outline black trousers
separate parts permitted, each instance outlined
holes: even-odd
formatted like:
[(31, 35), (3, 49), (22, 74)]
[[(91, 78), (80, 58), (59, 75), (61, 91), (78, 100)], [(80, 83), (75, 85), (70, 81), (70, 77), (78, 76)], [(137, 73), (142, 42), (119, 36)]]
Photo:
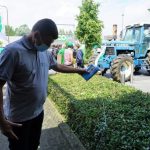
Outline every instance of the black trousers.
[(8, 137), (9, 145), (10, 150), (37, 150), (38, 147), (40, 143), (40, 138), (42, 125), (43, 121), (44, 113), (43, 111), (40, 115), (35, 118), (34, 119), (23, 122), (18, 122), (23, 125), (20, 127), (13, 127), (13, 129), (14, 133), (18, 136), (19, 140), (16, 140), (9, 138)]

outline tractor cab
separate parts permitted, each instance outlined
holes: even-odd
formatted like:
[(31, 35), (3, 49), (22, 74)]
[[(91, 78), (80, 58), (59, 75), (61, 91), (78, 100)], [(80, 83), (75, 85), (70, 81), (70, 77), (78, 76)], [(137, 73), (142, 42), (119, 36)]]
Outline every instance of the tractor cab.
[(133, 43), (135, 53), (135, 57), (145, 57), (147, 53), (146, 49), (147, 50), (150, 49), (150, 24), (146, 24), (140, 25), (141, 24), (136, 24), (132, 26), (127, 26), (126, 29), (125, 35), (123, 39), (123, 41), (128, 41), (129, 43)]
[(143, 51), (145, 49), (150, 50), (150, 25), (147, 27), (145, 27), (143, 37)]
[(140, 42), (141, 28), (141, 26), (127, 26), (126, 29), (125, 35), (123, 39), (123, 41), (136, 42)]

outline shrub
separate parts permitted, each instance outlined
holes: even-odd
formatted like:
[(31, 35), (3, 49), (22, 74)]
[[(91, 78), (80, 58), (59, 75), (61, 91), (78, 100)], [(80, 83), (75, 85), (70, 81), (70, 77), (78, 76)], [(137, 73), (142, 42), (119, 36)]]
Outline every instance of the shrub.
[(65, 116), (67, 122), (79, 138), (87, 150), (118, 150), (122, 149), (131, 150), (148, 150), (150, 143), (150, 95), (142, 92), (131, 87), (120, 84), (99, 76), (95, 76), (87, 82), (78, 75), (62, 74), (58, 74), (54, 76), (50, 76), (48, 90), (50, 99), (55, 102), (61, 114)]

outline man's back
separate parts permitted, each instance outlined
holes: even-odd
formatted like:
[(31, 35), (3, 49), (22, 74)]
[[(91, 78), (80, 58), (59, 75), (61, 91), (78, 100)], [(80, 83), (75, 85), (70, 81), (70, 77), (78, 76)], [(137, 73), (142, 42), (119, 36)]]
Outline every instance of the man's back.
[(64, 55), (64, 64), (67, 65), (72, 65), (73, 63), (73, 52), (71, 48), (69, 48), (65, 50)]

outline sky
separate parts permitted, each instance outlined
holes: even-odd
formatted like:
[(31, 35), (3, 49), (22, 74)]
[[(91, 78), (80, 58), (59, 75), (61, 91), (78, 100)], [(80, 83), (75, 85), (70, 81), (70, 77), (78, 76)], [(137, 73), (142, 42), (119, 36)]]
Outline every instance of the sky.
[[(65, 26), (61, 26), (58, 24), (68, 24), (75, 25), (75, 26), (66, 26), (64, 27), (68, 29), (75, 29), (75, 27), (77, 23), (76, 21), (76, 17), (79, 13), (79, 6), (81, 6), (82, 2), (82, 0), (31, 0), (0, 0), (0, 15), (2, 16), (2, 20), (6, 25), (7, 23), (7, 19), (6, 21), (7, 15), (6, 8), (2, 7), (2, 5), (7, 7), (8, 11), (8, 23), (15, 28), (21, 26), (19, 25), (27, 24), (29, 27), (31, 29), (35, 22), (43, 18), (50, 18), (54, 20), (58, 26), (58, 28), (61, 28)], [(127, 25), (130, 25), (136, 23), (150, 23), (150, 12), (146, 9), (150, 8), (150, 0), (93, 0), (100, 3), (99, 12), (98, 16), (100, 20), (102, 20), (104, 24), (103, 35), (111, 35), (112, 33), (112, 28), (113, 24), (117, 24), (118, 28), (118, 32)]]

